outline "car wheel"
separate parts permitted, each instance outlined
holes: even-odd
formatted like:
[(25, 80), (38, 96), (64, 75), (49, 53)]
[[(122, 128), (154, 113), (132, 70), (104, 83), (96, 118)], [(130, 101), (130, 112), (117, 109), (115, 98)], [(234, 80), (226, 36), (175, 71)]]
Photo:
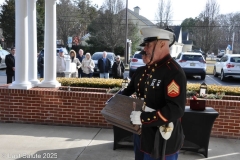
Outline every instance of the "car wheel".
[(214, 66), (213, 75), (214, 77), (218, 77), (218, 75), (216, 71), (216, 68)]
[(203, 75), (201, 75), (201, 80), (204, 80), (206, 76), (205, 74)]
[(221, 81), (225, 81), (226, 79), (225, 75), (224, 74), (223, 69), (221, 72), (221, 76), (220, 77)]

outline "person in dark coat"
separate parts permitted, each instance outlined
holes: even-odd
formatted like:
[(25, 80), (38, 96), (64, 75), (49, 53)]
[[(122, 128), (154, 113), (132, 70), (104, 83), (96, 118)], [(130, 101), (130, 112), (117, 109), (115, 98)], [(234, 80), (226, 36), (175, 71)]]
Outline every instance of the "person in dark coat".
[(180, 120), (184, 113), (186, 100), (186, 80), (185, 73), (175, 60), (170, 56), (170, 46), (174, 44), (175, 38), (174, 33), (169, 31), (157, 28), (152, 28), (142, 28), (140, 33), (144, 36), (144, 41), (141, 45), (146, 53), (151, 57), (150, 61), (148, 64), (151, 70), (144, 86), (144, 95), (142, 111), (132, 111), (130, 117), (133, 124), (142, 126), (141, 131), (141, 151), (144, 152), (144, 160), (159, 160), (164, 157), (167, 160), (177, 160), (179, 151), (183, 144), (184, 140), (184, 135)]
[[(129, 84), (122, 92), (121, 94), (123, 95), (130, 96), (135, 92), (136, 93), (135, 98), (139, 99), (143, 99), (144, 97), (144, 91), (145, 83), (148, 77), (148, 75), (151, 71), (151, 67), (148, 67), (147, 65), (145, 66), (138, 67), (133, 75)], [(134, 145), (135, 159), (136, 160), (143, 160), (144, 158), (144, 154), (140, 149), (140, 141), (141, 135), (133, 134)], [(142, 58), (144, 63), (147, 64), (150, 62), (150, 57), (147, 56), (144, 51), (142, 51), (138, 54), (142, 54)]]
[(44, 59), (43, 55), (39, 54), (38, 57), (37, 61), (38, 73), (40, 74), (40, 78), (44, 78)]
[[(85, 57), (86, 56), (82, 54), (84, 54), (84, 51), (81, 49), (79, 49), (79, 54), (77, 54), (76, 58), (80, 59), (79, 60), (81, 64), (82, 62)], [(82, 68), (81, 66), (78, 70), (78, 78), (81, 78), (85, 76), (83, 72)]]
[(103, 53), (102, 59), (101, 57), (98, 61), (98, 64), (97, 64), (100, 74), (100, 78), (104, 78), (108, 79), (109, 77), (109, 72), (111, 68), (111, 62), (107, 57), (107, 53), (105, 50)]
[(12, 83), (12, 82), (15, 78), (15, 47), (14, 47), (12, 48), (11, 49), (11, 53), (7, 55), (6, 55), (5, 59), (5, 63), (7, 67), (6, 70), (7, 80), (7, 84)]
[(118, 79), (123, 79), (123, 74), (125, 70), (125, 68), (123, 62), (120, 60), (120, 56), (117, 56), (115, 61), (112, 67), (112, 72), (113, 78)]

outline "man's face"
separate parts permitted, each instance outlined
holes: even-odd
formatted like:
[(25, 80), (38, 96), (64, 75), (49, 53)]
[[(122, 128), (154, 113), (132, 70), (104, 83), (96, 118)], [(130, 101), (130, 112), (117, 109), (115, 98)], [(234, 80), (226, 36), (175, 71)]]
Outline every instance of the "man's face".
[(147, 64), (150, 62), (151, 56), (152, 55), (143, 54), (142, 57), (144, 63)]
[[(151, 63), (150, 64), (150, 65), (162, 59), (164, 57), (160, 54), (162, 54), (162, 48), (165, 43), (163, 43), (165, 42), (160, 40), (156, 40), (145, 44), (144, 49), (144, 51), (146, 52), (146, 56), (147, 58), (148, 56), (149, 62), (152, 55), (154, 50), (154, 55)], [(155, 46), (155, 50), (154, 48)]]
[(15, 53), (15, 49), (12, 49), (11, 52), (14, 56)]
[(79, 55), (82, 56), (83, 54), (83, 50), (79, 50)]
[(63, 57), (63, 52), (59, 52), (59, 56), (62, 57)]
[(106, 52), (103, 52), (103, 58), (106, 58), (107, 54)]

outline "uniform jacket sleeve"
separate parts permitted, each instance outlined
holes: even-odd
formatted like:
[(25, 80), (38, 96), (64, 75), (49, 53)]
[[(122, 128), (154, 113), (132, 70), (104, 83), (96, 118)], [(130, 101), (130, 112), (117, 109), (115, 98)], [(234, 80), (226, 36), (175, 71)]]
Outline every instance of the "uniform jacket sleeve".
[(139, 69), (141, 68), (138, 68), (133, 75), (130, 82), (127, 87), (128, 88), (126, 88), (122, 91), (122, 95), (130, 96), (131, 95), (136, 91), (135, 84), (136, 82), (137, 84), (138, 79), (136, 77), (139, 73), (140, 75)]

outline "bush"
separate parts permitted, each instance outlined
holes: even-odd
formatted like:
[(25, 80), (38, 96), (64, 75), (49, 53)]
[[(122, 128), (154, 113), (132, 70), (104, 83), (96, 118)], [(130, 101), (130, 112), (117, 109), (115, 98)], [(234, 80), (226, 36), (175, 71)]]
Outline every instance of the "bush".
[[(62, 86), (82, 87), (101, 88), (121, 88), (122, 84), (122, 79), (112, 79), (94, 78), (57, 78), (57, 79)], [(222, 94), (223, 93), (226, 95), (233, 95), (240, 96), (240, 87), (221, 86), (219, 85), (208, 85), (207, 88), (208, 86), (207, 90), (208, 94), (213, 94), (215, 95), (220, 93)], [(188, 83), (187, 86), (187, 90), (191, 95), (191, 92), (194, 92), (199, 93), (200, 88), (200, 84), (194, 84)]]
[[(227, 86), (213, 85), (209, 85), (208, 84), (207, 89), (208, 94), (214, 94), (221, 93), (225, 93), (225, 95), (233, 95), (240, 96), (240, 87), (233, 87)], [(199, 93), (200, 88), (200, 84), (187, 84), (187, 90), (190, 91), (195, 91), (195, 92)]]
[(62, 86), (82, 87), (102, 88), (108, 88), (121, 87), (122, 85), (122, 80), (120, 79), (112, 79), (94, 78), (57, 78), (57, 79)]

